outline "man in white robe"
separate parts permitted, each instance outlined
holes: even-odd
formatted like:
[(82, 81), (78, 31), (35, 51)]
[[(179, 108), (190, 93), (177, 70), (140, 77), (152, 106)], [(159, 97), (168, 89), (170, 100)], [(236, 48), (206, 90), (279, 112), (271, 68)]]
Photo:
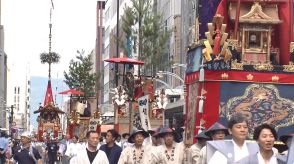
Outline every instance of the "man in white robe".
[[(230, 134), (229, 133), (227, 128), (221, 124), (217, 122), (210, 127), (209, 128), (205, 133), (205, 135), (210, 137), (213, 141), (220, 140), (224, 140), (226, 135)], [(205, 146), (200, 150), (200, 154), (199, 157), (196, 162), (197, 163), (203, 164), (207, 164), (207, 147)]]
[(109, 164), (108, 159), (104, 151), (99, 150), (98, 146), (99, 140), (99, 134), (95, 131), (88, 131), (86, 135), (87, 140), (88, 142), (87, 147), (83, 149), (78, 153), (77, 158), (77, 163), (80, 164)]
[(193, 164), (196, 164), (200, 157), (200, 150), (206, 145), (206, 141), (210, 139), (209, 137), (205, 135), (206, 130), (204, 130), (199, 134), (194, 137), (197, 139), (197, 143), (193, 144), (190, 149), (191, 155), (191, 160)]
[(143, 142), (145, 138), (149, 136), (149, 135), (146, 131), (142, 130), (135, 130), (129, 138), (128, 141), (130, 143), (134, 143), (133, 145), (129, 146), (124, 149), (123, 150), (119, 159), (118, 164), (151, 164), (151, 145), (143, 145)]
[(238, 113), (234, 115), (233, 115), (229, 121), (228, 124), (229, 132), (232, 136), (232, 140), (226, 141), (208, 141), (207, 144), (207, 158), (208, 164), (221, 164), (234, 163), (252, 154), (254, 154), (258, 152), (258, 145), (255, 143), (250, 143), (245, 141), (248, 135), (248, 126), (246, 118), (242, 115), (242, 114)]
[(152, 164), (179, 164), (188, 163), (185, 161), (188, 161), (187, 157), (188, 151), (189, 149), (186, 148), (183, 142), (179, 143), (176, 143), (174, 139), (175, 135), (174, 131), (172, 129), (168, 128), (162, 128), (158, 134), (158, 135), (164, 139), (164, 143), (161, 145), (156, 147), (152, 152)]

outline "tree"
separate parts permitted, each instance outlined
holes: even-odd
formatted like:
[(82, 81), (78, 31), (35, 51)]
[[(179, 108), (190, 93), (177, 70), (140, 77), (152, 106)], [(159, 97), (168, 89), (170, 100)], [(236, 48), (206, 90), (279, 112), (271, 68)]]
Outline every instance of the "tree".
[[(162, 15), (157, 13), (153, 11), (153, 6), (150, 0), (131, 0), (133, 4), (132, 7), (125, 7), (125, 14), (122, 19), (122, 28), (126, 39), (120, 39), (122, 43), (120, 45), (130, 57), (131, 52), (137, 52), (139, 59), (145, 62), (144, 68), (146, 73), (150, 73), (154, 76), (158, 70), (162, 70), (173, 63), (168, 59), (167, 50), (167, 43), (168, 43), (171, 31), (166, 29), (162, 20)], [(133, 45), (130, 43), (133, 42)]]
[(51, 77), (51, 64), (55, 63), (59, 63), (60, 57), (60, 55), (59, 54), (55, 52), (52, 52), (48, 53), (44, 52), (40, 54), (40, 59), (42, 64), (48, 63), (49, 65), (49, 71), (48, 69), (49, 74), (48, 76), (50, 80)]
[(76, 89), (85, 92), (84, 96), (87, 98), (95, 95), (95, 84), (96, 74), (91, 72), (93, 72), (93, 64), (91, 60), (91, 53), (87, 55), (83, 55), (86, 53), (85, 52), (84, 50), (80, 51), (77, 51), (78, 55), (76, 57), (77, 61), (71, 60), (70, 62), (69, 69), (68, 73), (64, 71), (64, 75), (65, 79), (64, 81), (68, 86), (68, 87), (72, 89)]

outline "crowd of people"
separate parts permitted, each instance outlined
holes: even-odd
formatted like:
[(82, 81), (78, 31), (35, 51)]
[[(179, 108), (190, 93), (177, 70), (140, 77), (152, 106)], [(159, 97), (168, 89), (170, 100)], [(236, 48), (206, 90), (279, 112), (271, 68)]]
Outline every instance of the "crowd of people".
[[(116, 130), (112, 129), (107, 131), (105, 138), (103, 138), (95, 131), (88, 131), (85, 140), (79, 141), (78, 135), (71, 138), (68, 134), (60, 141), (49, 140), (45, 143), (38, 143), (28, 132), (22, 133), (19, 145), (16, 143), (11, 144), (11, 158), (15, 163), (22, 164), (34, 164), (47, 163), (52, 164), (57, 163), (68, 164), (228, 164), (293, 164), (294, 148), (294, 133), (280, 136), (280, 140), (288, 146), (289, 151), (279, 152), (274, 146), (274, 142), (278, 140), (277, 132), (273, 126), (266, 124), (259, 125), (254, 129), (253, 140), (249, 140), (248, 135), (248, 127), (246, 118), (241, 115), (237, 114), (228, 121), (228, 128), (216, 121), (211, 127), (195, 136), (197, 142), (192, 145), (186, 145), (183, 141), (179, 141), (174, 130), (167, 127), (163, 127), (148, 131), (140, 130), (135, 130), (132, 134), (124, 133), (121, 137)], [(9, 163), (10, 156), (7, 155), (9, 142), (5, 133), (1, 133), (0, 144), (0, 164)]]

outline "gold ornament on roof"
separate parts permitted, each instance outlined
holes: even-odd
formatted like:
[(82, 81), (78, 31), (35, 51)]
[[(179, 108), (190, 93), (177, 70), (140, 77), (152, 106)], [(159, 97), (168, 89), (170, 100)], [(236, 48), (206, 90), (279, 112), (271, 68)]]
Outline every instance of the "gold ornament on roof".
[(283, 65), (283, 69), (284, 67), (283, 71), (286, 72), (294, 72), (294, 66), (293, 62), (290, 62), (289, 65)]
[[(213, 60), (217, 60), (224, 59), (225, 62), (229, 61), (231, 59), (232, 55), (228, 47), (229, 45), (227, 41), (228, 33), (225, 33), (226, 25), (227, 24), (223, 24), (223, 20), (224, 20), (223, 16), (222, 16), (218, 14), (215, 16), (214, 17), (212, 23), (208, 23), (208, 30), (205, 34), (207, 39), (204, 41), (204, 45), (205, 47), (202, 52), (203, 55), (207, 63), (208, 62), (212, 60), (211, 54), (215, 55), (217, 57)], [(211, 45), (213, 45), (213, 49), (212, 47)]]
[(238, 64), (237, 59), (233, 60), (232, 59), (231, 65), (231, 69), (234, 70), (244, 70), (243, 67), (243, 63), (239, 63)]
[(260, 71), (272, 71), (274, 68), (274, 66), (268, 63), (264, 64), (260, 64), (254, 65), (254, 69)]

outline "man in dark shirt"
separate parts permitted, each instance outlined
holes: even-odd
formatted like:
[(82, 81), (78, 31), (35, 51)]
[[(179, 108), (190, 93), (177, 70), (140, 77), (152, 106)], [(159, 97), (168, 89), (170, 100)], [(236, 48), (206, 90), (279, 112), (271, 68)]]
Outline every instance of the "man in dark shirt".
[(39, 153), (37, 149), (31, 146), (30, 139), (31, 136), (29, 132), (24, 132), (21, 136), (21, 142), (22, 144), (21, 149), (16, 152), (14, 156), (14, 160), (20, 164), (40, 164), (42, 163), (40, 154)]
[(102, 145), (100, 148), (100, 150), (104, 151), (106, 154), (110, 164), (117, 164), (121, 153), (122, 151), (121, 147), (116, 144), (115, 142), (118, 136), (118, 132), (113, 129), (107, 131), (106, 140), (106, 144)]
[(57, 155), (58, 147), (56, 142), (52, 140), (49, 140), (47, 144), (47, 153), (48, 151), (49, 164), (54, 164), (57, 160)]

